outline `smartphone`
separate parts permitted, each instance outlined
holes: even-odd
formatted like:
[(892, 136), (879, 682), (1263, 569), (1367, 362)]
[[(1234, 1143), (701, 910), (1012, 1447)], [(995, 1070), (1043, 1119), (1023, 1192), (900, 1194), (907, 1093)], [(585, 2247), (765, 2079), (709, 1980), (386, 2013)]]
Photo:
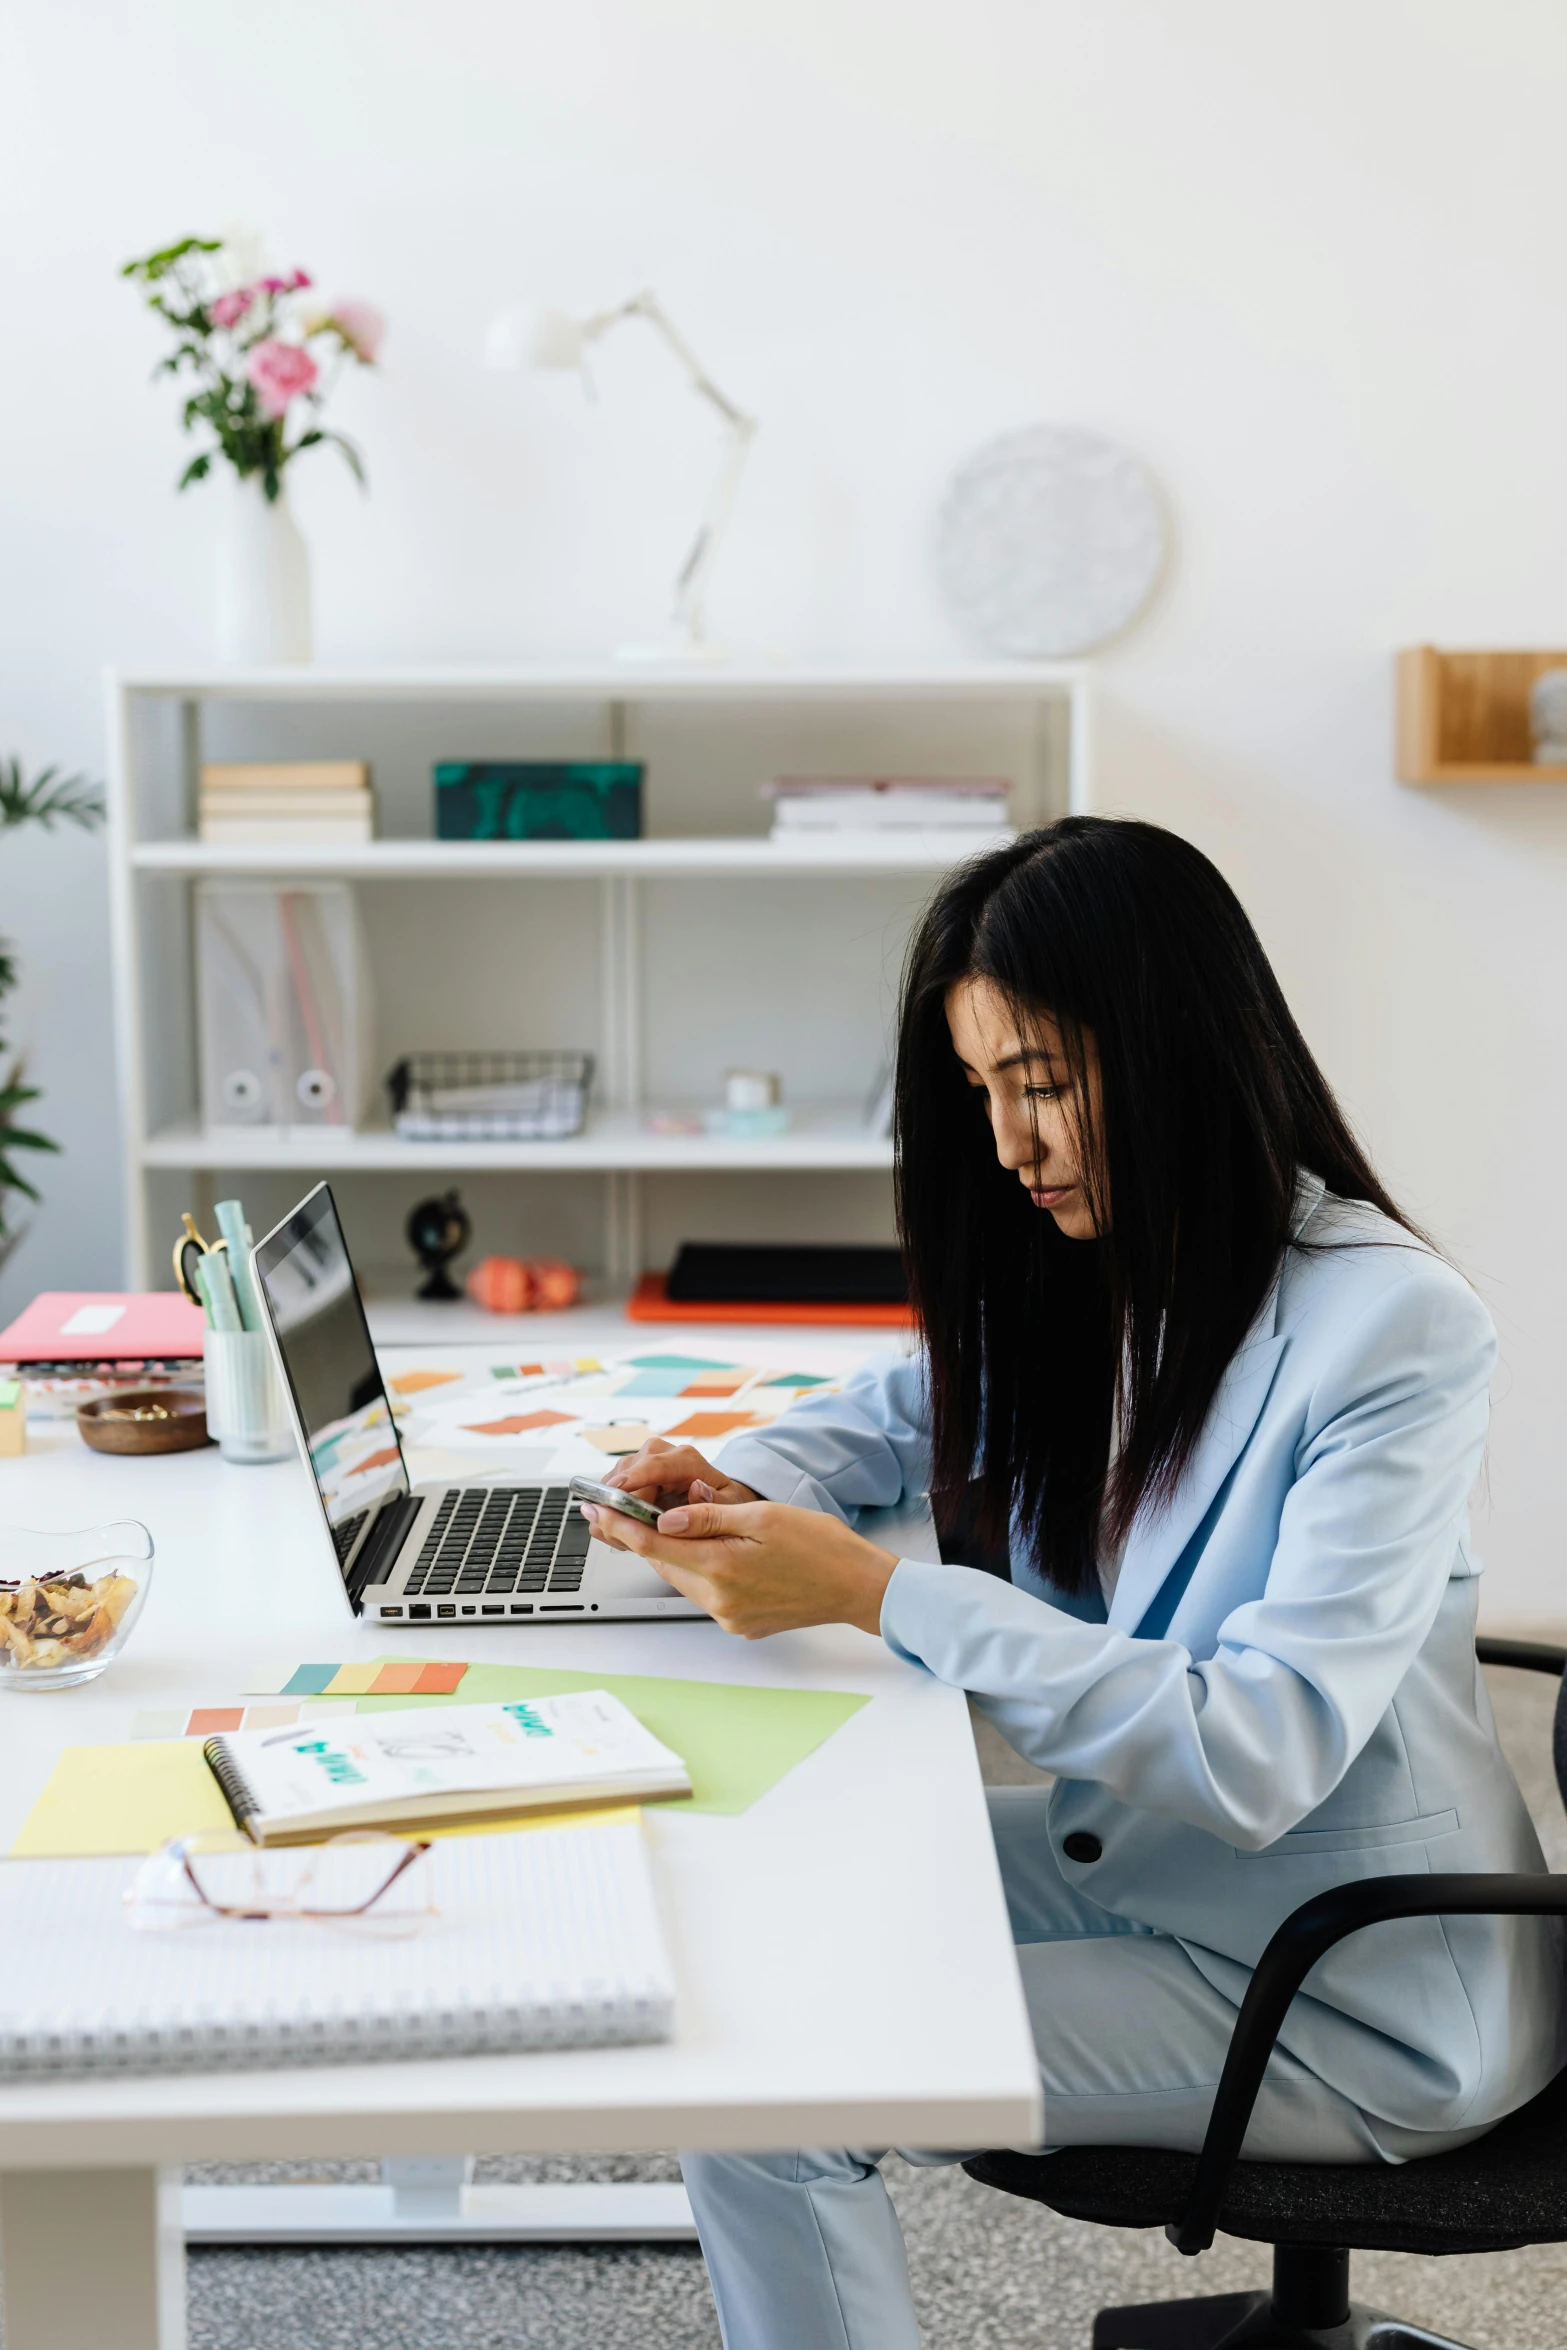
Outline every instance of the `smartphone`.
[(629, 1516), (649, 1526), (656, 1526), (660, 1514), (657, 1509), (623, 1490), (581, 1475), (570, 1478), (568, 1489), (574, 1499), (599, 1505)]

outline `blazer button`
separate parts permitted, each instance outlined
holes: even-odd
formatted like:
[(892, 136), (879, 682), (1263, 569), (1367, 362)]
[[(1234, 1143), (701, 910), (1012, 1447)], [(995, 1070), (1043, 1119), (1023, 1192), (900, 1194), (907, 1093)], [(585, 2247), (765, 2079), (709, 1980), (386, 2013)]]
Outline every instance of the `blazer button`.
[(1102, 1843), (1096, 1835), (1085, 1831), (1074, 1831), (1064, 1838), (1062, 1848), (1064, 1855), (1073, 1862), (1086, 1865), (1096, 1862), (1102, 1855)]

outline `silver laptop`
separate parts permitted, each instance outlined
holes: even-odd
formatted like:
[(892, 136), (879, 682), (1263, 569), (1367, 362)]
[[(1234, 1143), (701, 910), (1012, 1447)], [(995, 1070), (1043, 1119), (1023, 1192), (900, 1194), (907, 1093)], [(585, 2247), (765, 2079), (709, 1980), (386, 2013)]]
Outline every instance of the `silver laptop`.
[(288, 1391), (295, 1428), (310, 1467), (350, 1602), (356, 1614), (401, 1625), (703, 1616), (637, 1558), (594, 1541), (563, 1480), (492, 1477), (469, 1484), (411, 1487), (330, 1187), (324, 1181), (253, 1248), (252, 1264)]

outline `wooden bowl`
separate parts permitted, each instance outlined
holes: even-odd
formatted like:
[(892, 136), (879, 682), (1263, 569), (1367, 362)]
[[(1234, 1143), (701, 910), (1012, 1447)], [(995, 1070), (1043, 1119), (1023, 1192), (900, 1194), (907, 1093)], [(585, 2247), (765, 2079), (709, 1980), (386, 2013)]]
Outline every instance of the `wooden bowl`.
[(78, 1406), (76, 1423), (85, 1442), (99, 1452), (120, 1455), (166, 1454), (199, 1448), (213, 1441), (207, 1429), (204, 1393), (198, 1390), (173, 1388), (148, 1388), (118, 1391)]

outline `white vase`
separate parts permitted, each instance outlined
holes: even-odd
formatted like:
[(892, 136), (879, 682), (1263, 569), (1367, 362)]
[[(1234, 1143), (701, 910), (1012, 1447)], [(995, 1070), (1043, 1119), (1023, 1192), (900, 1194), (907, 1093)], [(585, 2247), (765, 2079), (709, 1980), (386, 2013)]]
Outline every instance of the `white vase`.
[(229, 475), (222, 485), (227, 500), (217, 557), (217, 628), (219, 659), (226, 665), (249, 667), (306, 664), (313, 658), (309, 549), (289, 510), (286, 487), (273, 502), (265, 498), (260, 475)]

